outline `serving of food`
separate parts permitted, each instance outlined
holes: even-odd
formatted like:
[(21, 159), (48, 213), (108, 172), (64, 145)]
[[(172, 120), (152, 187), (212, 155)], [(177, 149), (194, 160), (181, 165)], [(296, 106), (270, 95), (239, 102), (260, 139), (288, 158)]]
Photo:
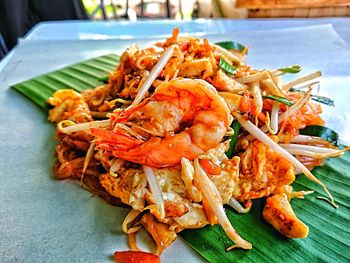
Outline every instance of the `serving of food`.
[[(49, 120), (57, 124), (56, 134), (57, 144), (56, 150), (57, 160), (53, 170), (56, 177), (60, 179), (70, 178), (80, 180), (89, 190), (115, 205), (122, 205), (132, 208), (122, 224), (122, 229), (128, 236), (130, 251), (116, 252), (115, 259), (119, 262), (157, 262), (161, 253), (174, 242), (180, 232), (184, 230), (219, 224), (232, 242), (225, 250), (235, 253), (232, 249), (239, 248), (246, 250), (254, 249), (254, 240), (245, 239), (246, 233), (238, 233), (226, 215), (224, 206), (240, 213), (249, 213), (255, 199), (266, 198), (266, 203), (262, 213), (265, 220), (283, 235), (289, 238), (307, 238), (309, 227), (301, 221), (293, 211), (290, 200), (314, 193), (308, 189), (294, 192), (292, 185), (299, 173), (323, 187), (325, 196), (319, 198), (336, 207), (332, 194), (324, 183), (314, 176), (311, 171), (314, 167), (323, 165), (325, 158), (341, 156), (349, 147), (338, 149), (335, 140), (310, 135), (310, 130), (333, 132), (323, 126), (321, 103), (332, 104), (331, 100), (312, 94), (313, 87), (318, 85), (319, 71), (288, 81), (283, 80), (283, 76), (299, 73), (302, 67), (296, 65), (275, 69), (253, 69), (244, 62), (249, 48), (232, 41), (213, 43), (193, 37), (182, 37), (175, 28), (172, 36), (143, 49), (133, 45), (121, 55), (120, 62), (115, 71), (109, 73), (106, 84), (80, 93), (66, 89), (55, 92), (48, 102), (52, 107), (49, 113)], [(143, 228), (151, 235), (157, 247), (153, 254), (141, 252), (137, 245), (136, 235)]]

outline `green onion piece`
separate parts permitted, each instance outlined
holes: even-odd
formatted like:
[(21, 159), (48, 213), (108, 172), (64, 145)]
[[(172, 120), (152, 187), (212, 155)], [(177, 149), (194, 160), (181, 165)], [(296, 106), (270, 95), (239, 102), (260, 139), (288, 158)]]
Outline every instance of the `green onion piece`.
[(217, 45), (228, 50), (235, 50), (240, 52), (244, 50), (246, 47), (243, 45), (237, 42), (231, 41), (224, 41), (215, 43)]
[(305, 93), (305, 91), (303, 91), (300, 89), (294, 88), (290, 88), (289, 91), (292, 92), (296, 92)]
[(315, 95), (311, 95), (311, 99), (320, 103), (322, 103), (328, 106), (335, 106), (334, 101), (331, 99), (327, 97), (323, 96)]
[(106, 76), (99, 78), (99, 81), (107, 84), (109, 81), (109, 76)]
[[(311, 99), (320, 103), (324, 104), (328, 106), (335, 106), (335, 104), (333, 100), (329, 98), (324, 96), (316, 95), (311, 94)], [(305, 93), (306, 92), (299, 89), (293, 88), (292, 88), (288, 91), (295, 92)]]
[(336, 146), (338, 146), (339, 135), (333, 130), (329, 128), (323, 126), (317, 125), (310, 125), (312, 126), (308, 126), (298, 132), (303, 135), (306, 135), (319, 137), (330, 142)]
[(230, 143), (229, 149), (226, 152), (227, 157), (230, 159), (234, 156), (234, 151), (240, 129), (240, 125), (238, 121), (236, 119), (231, 125), (231, 127), (234, 131), (234, 135), (230, 136), (229, 139), (231, 140)]
[(291, 66), (286, 67), (282, 68), (279, 68), (278, 70), (283, 72), (284, 73), (288, 73), (295, 74), (300, 72), (301, 71), (301, 67), (298, 65), (293, 65)]
[(236, 67), (233, 66), (228, 62), (224, 59), (222, 58), (220, 58), (219, 67), (226, 72), (233, 75), (236, 71)]
[(286, 98), (275, 95), (266, 95), (262, 97), (266, 99), (271, 99), (279, 102), (284, 104), (288, 106), (292, 106), (293, 104), (294, 103)]

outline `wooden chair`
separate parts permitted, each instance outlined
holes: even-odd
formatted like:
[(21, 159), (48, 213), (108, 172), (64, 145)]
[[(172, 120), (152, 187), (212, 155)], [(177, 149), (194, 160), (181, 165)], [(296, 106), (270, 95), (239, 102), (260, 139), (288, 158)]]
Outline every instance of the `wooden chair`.
[(323, 17), (346, 16), (350, 16), (350, 0), (213, 0), (209, 1), (205, 0), (199, 0), (200, 4), (199, 13), (199, 17), (218, 17), (241, 18), (266, 18), (289, 17), (289, 18), (296, 17)]
[(236, 8), (243, 8), (248, 10), (248, 17), (252, 18), (273, 17), (322, 17), (345, 16), (350, 16), (350, 0), (236, 0)]

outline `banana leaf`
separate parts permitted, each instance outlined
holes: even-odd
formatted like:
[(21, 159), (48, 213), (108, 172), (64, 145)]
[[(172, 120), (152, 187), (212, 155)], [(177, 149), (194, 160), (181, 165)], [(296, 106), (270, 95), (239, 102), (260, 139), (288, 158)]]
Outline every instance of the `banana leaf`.
[(104, 84), (108, 72), (114, 70), (119, 61), (119, 56), (112, 54), (107, 55), (95, 58), (79, 63), (37, 77), (14, 85), (12, 87), (32, 101), (38, 106), (45, 110), (47, 110), (49, 106), (46, 102), (49, 97), (56, 91), (60, 89), (73, 89), (79, 92), (85, 89), (91, 89), (100, 85)]
[[(314, 175), (324, 182), (332, 193), (340, 208), (336, 209), (324, 201), (317, 199), (318, 196), (324, 196), (322, 189), (302, 175), (298, 176), (293, 185), (296, 190), (315, 190), (314, 194), (306, 196), (304, 200), (300, 199), (292, 199), (292, 205), (298, 217), (310, 227), (309, 236), (305, 239), (287, 239), (280, 234), (262, 218), (263, 199), (255, 200), (251, 211), (246, 214), (238, 214), (226, 206), (227, 214), (233, 225), (243, 238), (253, 243), (253, 249), (249, 251), (237, 250), (228, 252), (224, 250), (232, 244), (220, 226), (210, 226), (200, 229), (185, 230), (180, 234), (187, 243), (204, 258), (210, 262), (302, 262), (350, 262), (350, 153), (346, 152), (343, 156), (327, 160), (324, 166), (313, 169)], [(76, 64), (14, 85), (13, 88), (31, 100), (44, 110), (48, 110), (47, 100), (56, 90), (70, 88), (80, 91), (103, 84), (103, 79), (107, 76), (107, 72), (114, 69), (119, 60), (118, 55), (107, 55)]]

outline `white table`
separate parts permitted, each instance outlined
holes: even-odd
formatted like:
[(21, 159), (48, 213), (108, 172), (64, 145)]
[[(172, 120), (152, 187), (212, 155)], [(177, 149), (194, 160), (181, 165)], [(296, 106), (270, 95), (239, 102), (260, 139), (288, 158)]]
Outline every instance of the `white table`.
[[(201, 35), (206, 34), (224, 34), (236, 31), (280, 29), (285, 28), (326, 24), (331, 24), (335, 30), (344, 40), (350, 46), (350, 18), (323, 18), (301, 19), (297, 18), (289, 19), (255, 19), (243, 20), (221, 19), (212, 20), (200, 19), (189, 21), (159, 20), (151, 20), (131, 22), (125, 21), (98, 21), (94, 22), (88, 21), (59, 21), (44, 22), (40, 23), (30, 30), (24, 38), (24, 40), (44, 40), (103, 39), (136, 39), (147, 38), (157, 36), (162, 37), (166, 35), (176, 26), (180, 27), (180, 31), (184, 33)], [(16, 47), (0, 63), (0, 72), (9, 60)]]
[(232, 32), (237, 30), (241, 31), (252, 30), (264, 30), (285, 28), (326, 24), (331, 24), (339, 35), (350, 45), (350, 18), (320, 18), (304, 19), (294, 18), (292, 19), (253, 19), (243, 20), (221, 19), (210, 20), (200, 19), (189, 21), (159, 20), (149, 20), (133, 22), (121, 21), (99, 21), (95, 22), (85, 21), (45, 22), (41, 23), (36, 26), (27, 34), (26, 39), (72, 39), (111, 38), (118, 38), (122, 39), (129, 38), (146, 38), (155, 34), (161, 36), (167, 35), (177, 25), (181, 32), (187, 33), (208, 34), (223, 34)]

